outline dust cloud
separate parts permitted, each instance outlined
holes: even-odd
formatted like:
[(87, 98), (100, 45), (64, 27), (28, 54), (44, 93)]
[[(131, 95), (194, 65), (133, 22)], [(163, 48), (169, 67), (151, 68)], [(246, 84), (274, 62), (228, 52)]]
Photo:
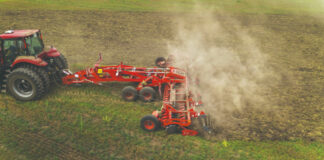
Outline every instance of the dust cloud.
[(240, 113), (245, 112), (250, 109), (269, 109), (269, 102), (266, 97), (266, 91), (269, 86), (269, 81), (275, 81), (276, 77), (274, 73), (267, 64), (268, 57), (259, 49), (254, 39), (249, 35), (248, 30), (242, 27), (238, 21), (231, 17), (222, 13), (216, 13), (211, 10), (208, 11), (200, 9), (192, 14), (180, 17), (175, 20), (177, 34), (173, 41), (169, 42), (168, 49), (169, 57), (174, 58), (173, 65), (184, 69), (188, 72), (190, 79), (190, 89), (194, 95), (201, 97), (204, 104), (200, 109), (206, 112), (212, 121), (212, 125), (214, 130), (221, 128), (222, 132), (233, 129), (241, 122)]

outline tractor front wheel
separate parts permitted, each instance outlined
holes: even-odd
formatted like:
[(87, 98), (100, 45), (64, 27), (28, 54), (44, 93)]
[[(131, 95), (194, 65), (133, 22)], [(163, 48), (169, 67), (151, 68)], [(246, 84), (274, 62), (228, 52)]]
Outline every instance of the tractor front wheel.
[(44, 92), (44, 86), (40, 76), (34, 71), (28, 68), (17, 68), (8, 75), (7, 84), (8, 90), (11, 95), (15, 98), (19, 100), (24, 101), (35, 100), (43, 96)]
[(145, 116), (141, 119), (140, 124), (141, 128), (146, 131), (153, 132), (151, 131), (155, 131), (160, 128), (161, 125), (160, 124), (159, 120), (157, 119), (158, 118), (152, 115), (148, 115), (146, 116)]

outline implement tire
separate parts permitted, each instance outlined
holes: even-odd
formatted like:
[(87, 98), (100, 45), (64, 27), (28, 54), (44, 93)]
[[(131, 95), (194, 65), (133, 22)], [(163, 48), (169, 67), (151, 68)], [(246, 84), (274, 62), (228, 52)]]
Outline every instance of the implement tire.
[(151, 115), (147, 115), (143, 117), (140, 122), (140, 125), (143, 130), (150, 132), (155, 131), (161, 127), (160, 121), (155, 116)]
[(140, 97), (140, 99), (144, 102), (150, 102), (155, 100), (156, 94), (155, 90), (151, 87), (145, 87), (141, 89), (139, 93)]
[(122, 93), (122, 98), (126, 101), (136, 101), (138, 97), (138, 94), (136, 89), (134, 88), (136, 87), (131, 86), (127, 86), (123, 88)]
[(166, 59), (163, 57), (158, 57), (157, 59), (156, 57), (155, 64), (156, 66), (162, 68), (166, 68)]

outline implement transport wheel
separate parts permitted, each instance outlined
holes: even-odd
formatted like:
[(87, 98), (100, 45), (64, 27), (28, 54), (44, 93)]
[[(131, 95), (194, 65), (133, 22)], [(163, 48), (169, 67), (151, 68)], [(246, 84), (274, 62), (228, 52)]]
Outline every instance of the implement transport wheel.
[(157, 67), (164, 68), (166, 67), (166, 59), (163, 57), (159, 57), (155, 60), (155, 64)]
[(130, 86), (125, 86), (127, 87), (123, 88), (122, 93), (122, 98), (126, 101), (134, 101), (138, 98), (138, 94), (136, 89), (134, 88), (136, 87)]
[(155, 131), (160, 128), (160, 123), (158, 119), (156, 119), (158, 118), (152, 115), (147, 115), (143, 117), (140, 122), (140, 125), (143, 130), (151, 132), (151, 131)]
[(35, 100), (43, 96), (44, 92), (44, 87), (41, 77), (34, 71), (28, 68), (18, 68), (11, 72), (8, 76), (7, 85), (9, 93), (15, 98), (18, 100), (24, 101)]
[(144, 102), (150, 102), (154, 100), (156, 96), (156, 94), (155, 90), (151, 87), (145, 87), (141, 89), (139, 93), (140, 97), (140, 99)]

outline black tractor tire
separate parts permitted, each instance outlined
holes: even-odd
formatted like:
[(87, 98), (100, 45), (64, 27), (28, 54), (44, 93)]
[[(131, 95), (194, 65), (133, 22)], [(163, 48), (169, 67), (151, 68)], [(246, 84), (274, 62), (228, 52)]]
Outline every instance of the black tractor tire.
[(157, 117), (156, 117), (152, 115), (147, 115), (143, 117), (140, 122), (140, 125), (143, 130), (150, 132), (158, 130), (161, 126), (161, 124)]
[(63, 54), (59, 54), (61, 55), (55, 58), (54, 59), (56, 69), (56, 73), (53, 76), (55, 77), (53, 78), (58, 84), (62, 84), (62, 78), (65, 76), (62, 71), (64, 69), (68, 69), (68, 63), (66, 59)]
[(59, 57), (57, 58), (60, 59), (62, 65), (62, 69), (68, 69), (68, 62), (64, 55), (61, 53)]
[(123, 99), (126, 101), (136, 101), (138, 97), (138, 93), (135, 87), (131, 86), (127, 86), (123, 88), (122, 93), (122, 95), (121, 93)]
[(155, 100), (156, 95), (156, 91), (151, 87), (145, 87), (141, 89), (139, 93), (139, 94), (141, 101), (146, 102), (150, 102)]
[(36, 100), (40, 98), (45, 94), (41, 78), (36, 72), (28, 68), (18, 68), (14, 70), (8, 75), (7, 84), (7, 88), (9, 92), (12, 96), (18, 100), (25, 101)]
[[(158, 57), (157, 59), (156, 57), (155, 64), (156, 66), (161, 68), (165, 68), (166, 66), (166, 59), (163, 57)], [(163, 62), (163, 64), (160, 63)]]
[(40, 77), (44, 86), (43, 85), (44, 91), (45, 92), (49, 91), (50, 85), (51, 80), (50, 79), (49, 75), (44, 68), (42, 68), (35, 66), (31, 65), (27, 65), (23, 67), (28, 68), (36, 72)]

